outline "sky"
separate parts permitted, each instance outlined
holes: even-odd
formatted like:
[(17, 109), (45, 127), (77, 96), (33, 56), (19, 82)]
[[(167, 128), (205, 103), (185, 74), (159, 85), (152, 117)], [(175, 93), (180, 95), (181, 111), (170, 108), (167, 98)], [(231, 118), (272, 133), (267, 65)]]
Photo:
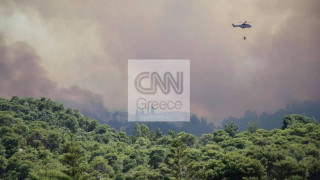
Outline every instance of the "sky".
[[(251, 0), (217, 0), (213, 1), (205, 0), (166, 0), (106, 1), (92, 0), (48, 1), (34, 0), (28, 1), (0, 0), (0, 97), (10, 97), (14, 95), (38, 97), (45, 96), (79, 109), (104, 114), (100, 112), (126, 111), (127, 103), (127, 59), (190, 59), (191, 67), (191, 111), (216, 123), (220, 123), (223, 118), (230, 116), (242, 116), (246, 110), (261, 112), (273, 112), (294, 102), (319, 99), (320, 78), (320, 0), (265, 0), (261, 1)], [(234, 27), (230, 24), (244, 21), (252, 22), (252, 28), (245, 31)], [(248, 37), (244, 42), (243, 36)]]

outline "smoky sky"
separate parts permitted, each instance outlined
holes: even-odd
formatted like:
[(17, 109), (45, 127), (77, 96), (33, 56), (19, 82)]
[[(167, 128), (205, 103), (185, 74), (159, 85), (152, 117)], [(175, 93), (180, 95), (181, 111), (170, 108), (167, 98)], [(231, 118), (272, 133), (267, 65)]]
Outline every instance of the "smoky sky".
[(76, 108), (87, 114), (94, 115), (98, 119), (103, 119), (108, 120), (109, 116), (109, 113), (103, 105), (102, 98), (98, 95), (92, 92), (80, 88), (76, 86), (72, 86), (69, 88), (61, 88), (57, 87), (56, 83), (49, 79), (44, 69), (40, 65), (41, 61), (33, 48), (31, 48), (27, 42), (17, 42), (11, 45), (7, 45), (2, 36), (0, 36), (0, 82), (0, 91), (1, 97), (21, 96), (22, 97), (36, 97), (34, 98), (47, 97), (62, 102), (68, 107)]
[[(247, 110), (262, 112), (272, 112), (293, 102), (319, 99), (320, 73), (320, 40), (319, 36), (320, 28), (320, 2), (316, 0), (304, 1), (300, 0), (228, 1), (219, 0), (215, 1), (170, 0), (160, 1), (96, 1), (2, 1), (0, 8), (1, 58), (1, 96), (19, 95), (36, 96), (48, 95), (72, 104), (81, 101), (82, 107), (95, 109), (89, 104), (93, 102), (100, 104), (96, 109), (125, 110), (127, 101), (127, 59), (191, 59), (191, 111), (217, 122), (224, 117), (241, 115)], [(246, 20), (251, 22), (252, 28), (246, 31), (232, 27), (231, 23), (242, 22)], [(248, 37), (244, 42), (243, 36)]]
[(26, 96), (33, 96), (38, 97), (52, 94), (56, 87), (56, 84), (50, 80), (46, 78), (43, 69), (39, 65), (39, 57), (35, 54), (33, 49), (25, 42), (18, 42), (12, 45), (8, 46), (3, 39), (3, 37), (0, 37), (0, 76), (0, 94), (6, 97), (14, 95)]

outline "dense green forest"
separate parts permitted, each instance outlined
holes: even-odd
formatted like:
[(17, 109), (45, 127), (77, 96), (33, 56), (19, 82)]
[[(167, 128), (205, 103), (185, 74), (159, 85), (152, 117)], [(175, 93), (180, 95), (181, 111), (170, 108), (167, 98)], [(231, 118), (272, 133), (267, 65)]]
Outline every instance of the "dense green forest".
[(217, 130), (199, 137), (183, 132), (169, 131), (166, 135), (159, 129), (152, 131), (145, 125), (136, 124), (132, 135), (128, 136), (125, 132), (117, 131), (105, 124), (101, 125), (96, 121), (82, 115), (76, 110), (66, 108), (61, 104), (45, 98), (38, 99), (13, 97), (9, 100), (0, 98), (0, 179), (105, 179), (199, 179), (320, 179), (320, 126), (314, 119), (301, 115), (292, 114), (284, 116), (282, 126), (270, 131), (259, 129), (255, 123), (250, 123), (245, 131), (239, 133), (238, 126), (234, 123), (226, 124), (224, 130)]

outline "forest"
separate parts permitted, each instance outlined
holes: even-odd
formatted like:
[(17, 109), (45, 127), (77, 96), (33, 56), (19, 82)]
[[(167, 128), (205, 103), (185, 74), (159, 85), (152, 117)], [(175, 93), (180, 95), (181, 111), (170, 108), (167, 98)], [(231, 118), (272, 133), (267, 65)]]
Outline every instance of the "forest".
[(237, 124), (233, 122), (225, 123), (223, 129), (215, 130), (209, 133), (197, 136), (193, 134), (171, 130), (165, 132), (160, 128), (151, 131), (146, 124), (135, 124), (133, 135), (128, 135), (123, 131), (118, 131), (106, 124), (100, 124), (95, 120), (82, 115), (79, 111), (65, 107), (60, 103), (51, 100), (44, 97), (39, 99), (29, 98), (21, 98), (14, 96), (10, 99), (0, 98), (0, 179), (52, 180), (56, 179), (67, 180), (89, 179), (96, 180), (105, 179), (128, 180), (136, 180), (150, 179), (154, 180), (219, 179), (241, 180), (266, 179), (274, 179), (278, 180), (289, 179), (320, 179), (320, 124), (314, 118), (310, 118), (305, 115), (293, 114), (287, 114), (282, 117), (282, 124), (278, 128), (270, 130), (259, 129), (257, 123), (249, 122), (247, 127), (244, 131), (240, 132)]
[[(195, 114), (191, 114), (190, 122), (177, 122), (173, 123), (161, 122), (144, 122), (143, 124), (147, 125), (150, 130), (156, 131), (157, 128), (160, 128), (163, 132), (167, 132), (168, 130), (172, 130), (176, 132), (184, 132), (193, 134), (197, 136), (202, 136), (200, 135), (210, 133), (214, 130), (223, 129), (226, 124), (233, 122), (237, 125), (240, 131), (245, 131), (250, 123), (256, 123), (258, 127), (263, 129), (270, 130), (281, 127), (282, 123), (282, 119), (285, 115), (292, 114), (300, 114), (305, 115), (318, 121), (320, 120), (320, 100), (316, 100), (314, 101), (305, 101), (295, 102), (291, 104), (288, 104), (285, 108), (279, 109), (272, 113), (268, 112), (264, 112), (258, 113), (251, 110), (247, 110), (242, 116), (238, 117), (229, 116), (229, 117), (222, 119), (208, 119)], [(80, 113), (91, 118), (97, 120), (101, 124), (107, 124), (111, 127), (117, 130), (125, 131), (127, 134), (132, 135), (134, 132), (135, 123), (129, 122), (125, 120), (121, 117), (127, 117), (127, 113), (119, 111), (109, 111), (104, 108), (96, 108), (100, 111), (95, 111), (89, 110), (85, 107), (74, 105), (77, 104), (73, 102), (63, 101), (63, 104), (67, 107), (78, 109)], [(212, 123), (214, 121), (218, 121), (222, 120), (222, 125)]]

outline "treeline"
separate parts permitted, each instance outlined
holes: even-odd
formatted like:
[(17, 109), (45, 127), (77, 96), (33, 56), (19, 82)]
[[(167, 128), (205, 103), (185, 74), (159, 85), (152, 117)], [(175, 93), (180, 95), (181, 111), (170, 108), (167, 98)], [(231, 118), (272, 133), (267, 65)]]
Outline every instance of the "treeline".
[(320, 125), (310, 118), (300, 115), (289, 115), (284, 117), (282, 127), (269, 131), (257, 128), (256, 124), (251, 123), (244, 132), (239, 132), (238, 126), (234, 123), (227, 124), (224, 130), (218, 130), (198, 137), (184, 132), (169, 131), (167, 135), (163, 134), (161, 130), (151, 131), (146, 125), (135, 124), (133, 135), (129, 137), (126, 133), (117, 131), (107, 125), (99, 125), (97, 121), (82, 116), (78, 111), (62, 107), (63, 105), (45, 98), (38, 99), (13, 97), (9, 100), (0, 98), (0, 179), (66, 179), (116, 179), (120, 180), (149, 179), (235, 179), (320, 179)]
[(274, 129), (280, 127), (282, 124), (282, 120), (281, 122), (282, 117), (283, 117), (288, 114), (302, 114), (312, 118), (319, 121), (320, 119), (320, 100), (316, 101), (307, 101), (294, 103), (290, 105), (288, 105), (283, 109), (281, 109), (273, 113), (268, 113), (264, 112), (260, 114), (257, 113), (253, 111), (246, 111), (243, 117), (238, 118), (234, 117), (225, 118), (222, 124), (223, 126), (232, 122), (236, 123), (239, 128), (240, 131), (244, 131), (248, 127), (249, 123), (254, 123), (258, 124), (259, 128), (265, 129), (268, 130)]
[[(197, 117), (195, 114), (192, 114), (190, 118), (190, 122), (143, 122), (138, 124), (143, 124), (147, 125), (150, 130), (155, 131), (159, 128), (166, 134), (170, 130), (177, 132), (184, 132), (193, 134), (197, 136), (201, 136), (203, 134), (212, 132), (215, 128), (215, 127), (213, 123), (209, 123), (205, 117), (201, 117), (201, 118)], [(135, 125), (137, 123), (133, 122), (121, 121), (120, 118), (113, 118), (113, 119), (106, 122), (108, 125), (117, 130), (125, 131), (127, 134), (131, 135), (134, 133)], [(126, 116), (126, 114), (125, 114), (121, 116)]]
[[(151, 131), (155, 131), (159, 128), (166, 134), (169, 130), (173, 130), (177, 132), (184, 132), (193, 134), (197, 136), (201, 136), (203, 134), (209, 133), (217, 129), (223, 129), (224, 126), (232, 122), (236, 123), (240, 131), (244, 131), (248, 127), (249, 123), (256, 123), (258, 127), (263, 129), (270, 130), (280, 127), (282, 124), (282, 119), (285, 115), (292, 114), (302, 114), (320, 121), (320, 100), (317, 101), (311, 101), (297, 102), (287, 106), (283, 109), (281, 109), (273, 113), (268, 113), (264, 112), (259, 114), (254, 111), (246, 111), (242, 117), (232, 117), (224, 118), (222, 122), (222, 126), (216, 126), (213, 122), (208, 122), (205, 117), (199, 117), (193, 114), (190, 119), (190, 123), (188, 122), (166, 123), (168, 122), (150, 122), (152, 123), (144, 122), (143, 124), (147, 125)], [(85, 109), (81, 108), (80, 112), (86, 116), (97, 120), (102, 124), (107, 124), (114, 128), (125, 132), (130, 135), (132, 135), (134, 131), (135, 123), (126, 121), (127, 113), (119, 111), (110, 112), (103, 108), (99, 108), (99, 111), (92, 111)], [(72, 103), (67, 103), (70, 107), (74, 107)]]

